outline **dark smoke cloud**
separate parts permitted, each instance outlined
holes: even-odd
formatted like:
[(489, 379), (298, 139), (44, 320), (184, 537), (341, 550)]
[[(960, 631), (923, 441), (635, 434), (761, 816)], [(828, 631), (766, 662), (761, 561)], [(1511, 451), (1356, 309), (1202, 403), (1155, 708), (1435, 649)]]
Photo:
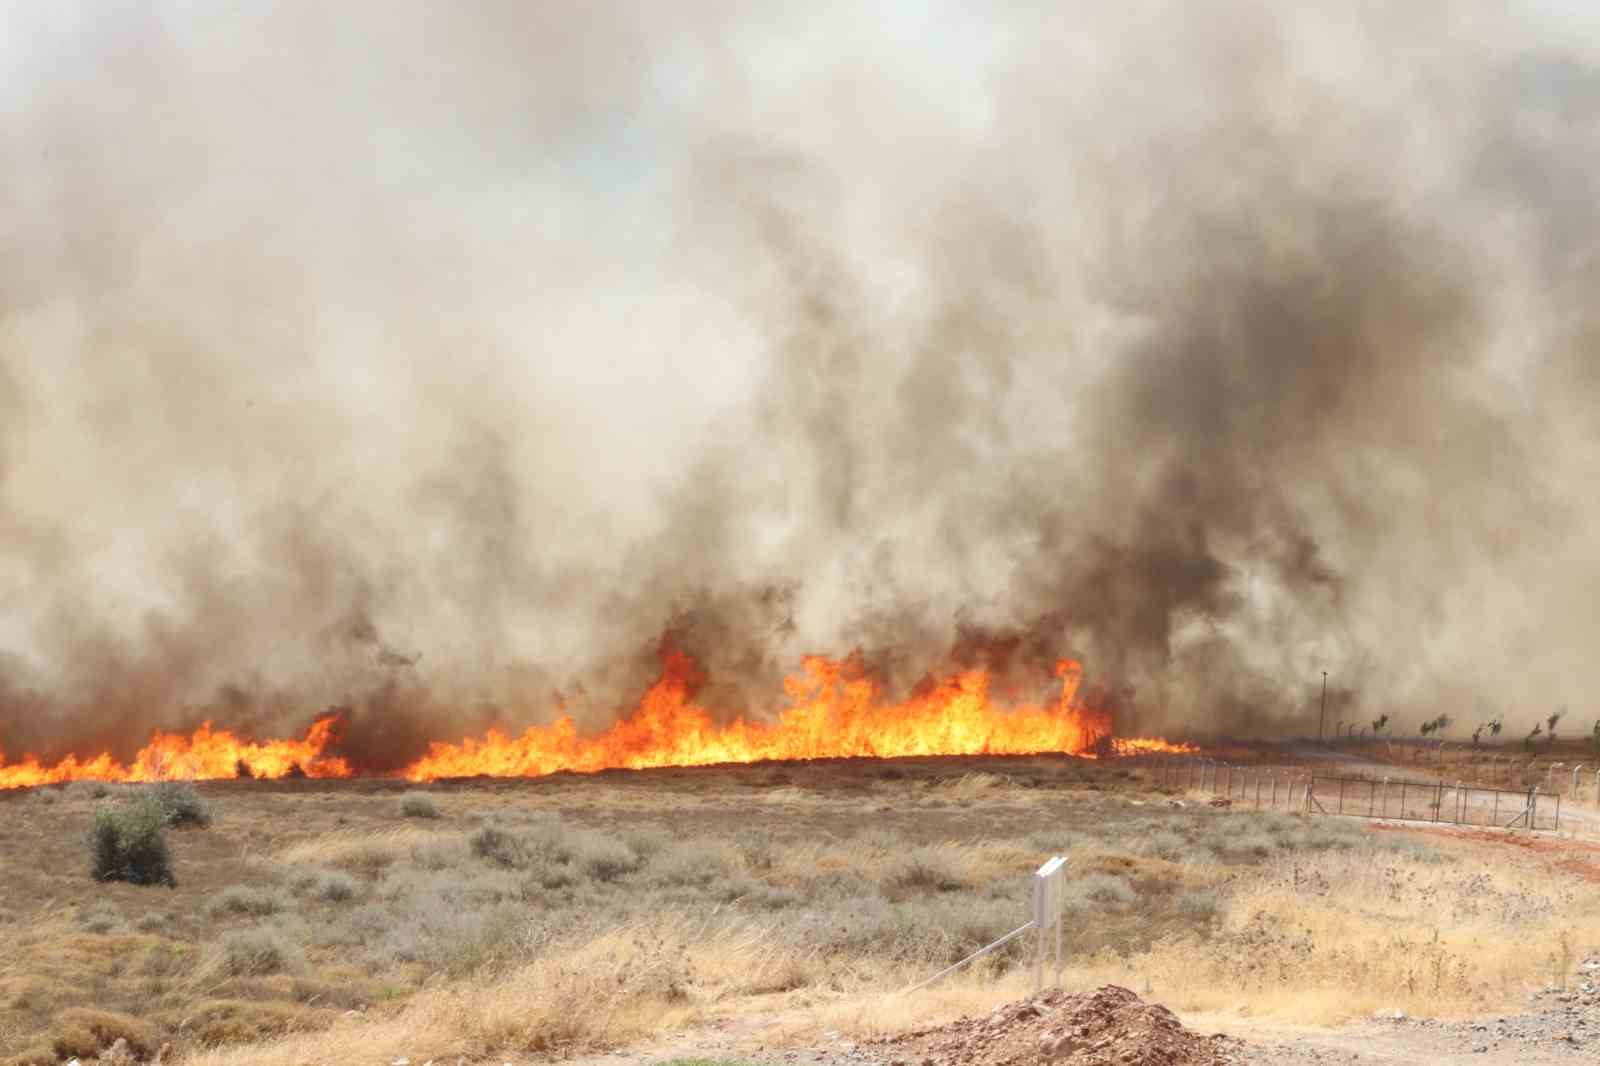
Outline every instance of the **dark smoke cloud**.
[(259, 733), (293, 730), (330, 706), (345, 710), (353, 756), (374, 769), (406, 762), (430, 739), (549, 719), (557, 705), (598, 726), (649, 684), (664, 643), (692, 651), (707, 667), (703, 698), (724, 713), (768, 714), (803, 652), (850, 653), (901, 692), (953, 667), (986, 664), (1008, 697), (1047, 697), (1056, 656), (1074, 654), (1129, 727), (1197, 732), (1304, 729), (1324, 669), (1341, 713), (1423, 717), (1468, 706), (1530, 722), (1577, 695), (1600, 622), (1585, 484), (1598, 452), (1595, 176), (1600, 149), (1600, 25), (1553, 5), (968, 4), (886, 5), (868, 20), (852, 5), (262, 5), (201, 14), (178, 4), (20, 5), (7, 11), (0, 209), (9, 254), (0, 270), (0, 743), (10, 752), (115, 747), (207, 717)]

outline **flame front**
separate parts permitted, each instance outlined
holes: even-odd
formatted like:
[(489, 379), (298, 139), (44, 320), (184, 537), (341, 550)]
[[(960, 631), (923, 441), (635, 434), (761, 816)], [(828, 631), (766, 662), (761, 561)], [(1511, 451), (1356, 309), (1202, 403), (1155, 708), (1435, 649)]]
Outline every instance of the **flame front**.
[[(497, 731), (456, 743), (433, 743), (428, 754), (404, 771), (415, 781), (482, 775), (500, 777), (537, 776), (560, 771), (589, 772), (613, 768), (640, 768), (820, 758), (1063, 753), (1091, 756), (1111, 740), (1110, 714), (1086, 706), (1078, 699), (1083, 667), (1072, 659), (1058, 662), (1061, 691), (1052, 705), (1000, 708), (990, 701), (988, 674), (981, 669), (958, 673), (927, 692), (899, 702), (882, 702), (878, 685), (847, 660), (807, 657), (800, 673), (785, 680), (788, 705), (771, 725), (738, 719), (721, 727), (692, 698), (697, 665), (683, 653), (669, 652), (661, 675), (634, 713), (594, 737), (581, 738), (570, 716), (514, 736)], [(1139, 739), (1137, 753), (1185, 750), (1157, 739)]]
[(281, 778), (300, 771), (310, 777), (351, 777), (351, 769), (344, 758), (323, 754), (337, 739), (338, 717), (328, 716), (318, 719), (300, 740), (287, 739), (258, 742), (244, 740), (226, 729), (214, 729), (209, 721), (189, 735), (156, 732), (129, 764), (123, 764), (105, 753), (84, 760), (72, 755), (50, 766), (30, 757), (8, 765), (0, 752), (0, 790), (80, 780), (143, 782), (163, 780), (202, 780), (241, 777)]
[[(520, 777), (554, 773), (822, 758), (1064, 753), (1089, 757), (1197, 750), (1155, 738), (1113, 738), (1110, 714), (1079, 699), (1083, 668), (1072, 659), (1058, 662), (1059, 693), (1051, 704), (1004, 707), (991, 700), (989, 673), (981, 669), (959, 672), (901, 701), (884, 700), (880, 686), (853, 659), (805, 658), (800, 672), (784, 680), (787, 704), (772, 724), (738, 719), (722, 726), (693, 698), (701, 672), (691, 657), (673, 650), (664, 657), (662, 674), (631, 714), (595, 736), (581, 736), (570, 716), (513, 736), (493, 729), (480, 738), (431, 743), (427, 754), (401, 772), (412, 781), (471, 776)], [(206, 723), (189, 735), (157, 732), (127, 765), (104, 753), (86, 758), (72, 756), (48, 765), (30, 756), (8, 765), (0, 752), (0, 790), (89, 779), (109, 781), (204, 780), (248, 776), (274, 779), (298, 773), (317, 778), (352, 777), (349, 762), (337, 754), (340, 720), (332, 715), (318, 719), (302, 738), (253, 742)]]

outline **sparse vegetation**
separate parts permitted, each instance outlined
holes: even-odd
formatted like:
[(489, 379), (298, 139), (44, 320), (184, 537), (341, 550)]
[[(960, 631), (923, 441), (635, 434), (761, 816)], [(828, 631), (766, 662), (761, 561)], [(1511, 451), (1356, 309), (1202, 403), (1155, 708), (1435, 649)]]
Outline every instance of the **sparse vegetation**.
[(260, 917), (274, 914), (290, 908), (290, 901), (277, 891), (253, 886), (233, 885), (226, 888), (212, 900), (209, 909), (214, 916), (241, 915)]
[(436, 819), (442, 816), (437, 802), (426, 792), (411, 791), (402, 795), (399, 802), (401, 814), (406, 818)]
[(299, 953), (279, 931), (269, 926), (257, 926), (251, 928), (223, 933), (207, 966), (208, 971), (216, 977), (264, 976), (299, 969), (301, 964)]
[[(1452, 1010), (1548, 982), (1565, 931), (1578, 953), (1600, 941), (1600, 890), (1559, 873), (1530, 880), (1522, 867), (1492, 865), (1490, 846), (1369, 830), (1357, 821), (1151, 802), (1119, 767), (1015, 759), (984, 763), (840, 767), (765, 767), (469, 786), (450, 793), (450, 819), (396, 825), (396, 795), (355, 784), (293, 790), (231, 786), (227, 820), (196, 842), (185, 884), (155, 912), (103, 898), (93, 881), (53, 878), (50, 858), (7, 872), (6, 897), (70, 900), (60, 918), (42, 910), (0, 965), (0, 991), (10, 1027), (0, 1032), (0, 1058), (36, 1053), (51, 1062), (64, 1010), (91, 1007), (140, 1019), (195, 1066), (277, 1066), (297, 1058), (426, 1061), (608, 1046), (776, 993), (847, 1028), (882, 1024), (848, 1013), (864, 996), (913, 983), (1015, 928), (1029, 915), (1029, 872), (1051, 853), (1068, 857), (1068, 971), (1077, 982), (1134, 984), (1177, 1008), (1275, 1011), (1315, 1022), (1375, 1009)], [(941, 988), (940, 997), (1009, 995), (1029, 946), (1017, 940)], [(86, 790), (61, 790), (61, 803), (0, 830), (5, 848), (97, 817)], [(67, 937), (107, 937), (95, 955), (59, 951)], [(1271, 975), (1292, 964), (1299, 983), (1293, 1003)], [(115, 813), (149, 799), (141, 789), (116, 789)], [(346, 1010), (384, 1007), (330, 1029)], [(1469, 961), (1482, 978), (1457, 978)]]

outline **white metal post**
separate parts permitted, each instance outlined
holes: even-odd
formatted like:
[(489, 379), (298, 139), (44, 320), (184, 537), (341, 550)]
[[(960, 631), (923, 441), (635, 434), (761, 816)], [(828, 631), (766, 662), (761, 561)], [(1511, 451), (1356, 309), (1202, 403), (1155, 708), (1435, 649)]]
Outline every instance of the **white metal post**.
[(1061, 891), (1066, 861), (1064, 857), (1057, 856), (1052, 858), (1040, 867), (1035, 875), (1034, 894), (1034, 924), (1037, 930), (1035, 973), (1035, 995), (1042, 993), (1047, 939), (1050, 925), (1055, 924), (1056, 971), (1059, 982), (1061, 951), (1060, 911)]

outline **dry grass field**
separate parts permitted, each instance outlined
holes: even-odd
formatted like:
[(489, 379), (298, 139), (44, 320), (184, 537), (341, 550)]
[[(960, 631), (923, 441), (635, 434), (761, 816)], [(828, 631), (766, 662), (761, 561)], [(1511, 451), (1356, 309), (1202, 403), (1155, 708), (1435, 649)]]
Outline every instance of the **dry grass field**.
[(0, 1061), (21, 1065), (93, 1058), (121, 1037), (136, 1058), (202, 1064), (527, 1059), (622, 1046), (712, 1018), (762, 1016), (792, 1028), (870, 1033), (951, 1015), (1027, 988), (1021, 942), (932, 990), (903, 997), (897, 991), (1027, 920), (1027, 873), (1052, 852), (1068, 855), (1072, 872), (1067, 977), (1073, 988), (1114, 980), (1173, 1008), (1332, 1022), (1387, 1007), (1440, 1016), (1495, 1009), (1565, 975), (1574, 960), (1600, 950), (1600, 881), (1582, 858), (1475, 837), (1372, 829), (1356, 821), (1223, 809), (1153, 790), (1141, 771), (1069, 758), (839, 762), (444, 783), (420, 791), (397, 782), (238, 781), (200, 786), (215, 821), (169, 830), (177, 887), (100, 884), (90, 878), (87, 838), (96, 807), (125, 802), (130, 788), (80, 784), (0, 796)]

